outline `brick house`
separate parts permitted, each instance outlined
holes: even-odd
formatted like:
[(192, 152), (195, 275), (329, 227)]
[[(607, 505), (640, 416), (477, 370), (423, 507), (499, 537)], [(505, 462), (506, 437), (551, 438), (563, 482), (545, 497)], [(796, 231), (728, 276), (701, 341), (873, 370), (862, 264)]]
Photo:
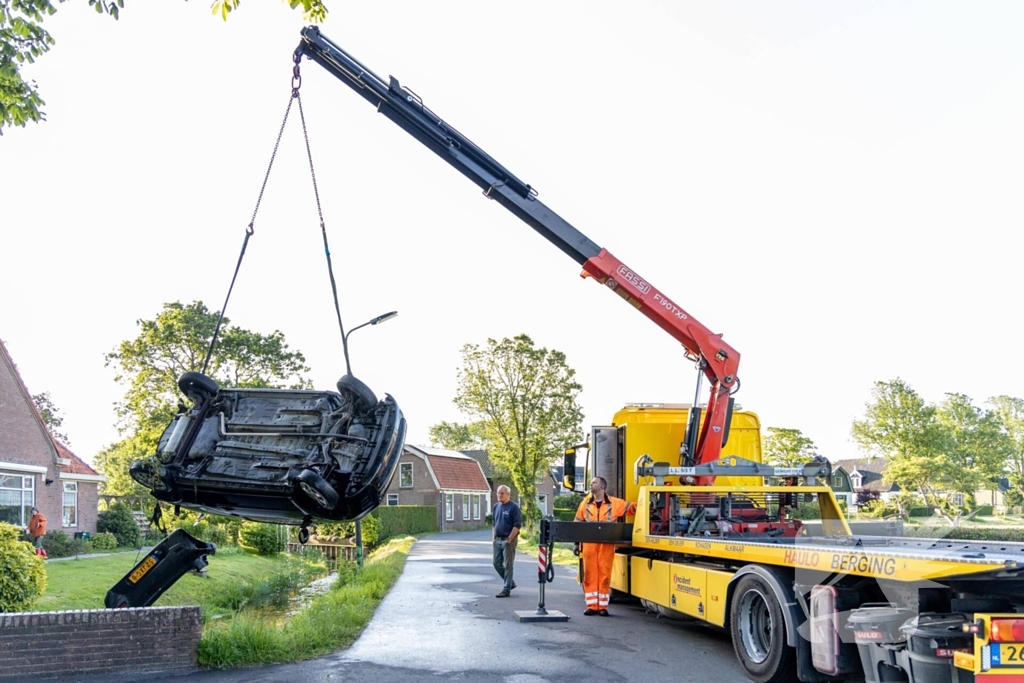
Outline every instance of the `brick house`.
[(488, 482), (480, 465), (477, 461), (459, 452), (439, 448), (414, 446), (406, 444), (401, 455), (396, 473), (386, 493), (384, 505), (422, 505), (433, 506), (438, 509), (438, 528), (442, 531), (461, 529), (483, 528), (488, 526), (486, 519), (491, 507), (492, 496)]
[(99, 484), (106, 479), (58, 441), (52, 437), (4, 344), (0, 339), (0, 520), (21, 527), (27, 526), (32, 505), (38, 508), (48, 520), (47, 531), (62, 530), (71, 535), (80, 532), (96, 533), (98, 492)]
[[(511, 500), (521, 504), (520, 495), (517, 489), (508, 478), (501, 475), (490, 460), (488, 452), (484, 450), (469, 450), (461, 452), (479, 462), (489, 484), (491, 493), (491, 499), (497, 502), (497, 488), (503, 484), (509, 486), (510, 490)], [(537, 487), (537, 508), (543, 510), (543, 515), (554, 515), (554, 497), (562, 492), (562, 488), (555, 479), (555, 475), (546, 468)], [(489, 507), (487, 513), (491, 512)]]

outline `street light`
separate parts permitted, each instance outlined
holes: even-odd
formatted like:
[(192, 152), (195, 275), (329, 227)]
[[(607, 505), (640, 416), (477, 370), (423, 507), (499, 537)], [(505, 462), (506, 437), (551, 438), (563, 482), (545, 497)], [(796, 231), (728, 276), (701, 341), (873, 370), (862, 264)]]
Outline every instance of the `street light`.
[[(367, 326), (376, 325), (391, 319), (398, 315), (397, 311), (392, 311), (381, 315), (353, 328), (343, 335), (343, 346), (346, 365), (346, 373), (351, 375), (351, 370), (348, 351), (348, 336), (357, 330)], [(356, 539), (356, 556), (358, 566), (363, 567), (363, 549), (361, 519), (356, 521), (355, 525)]]
[(398, 315), (397, 311), (392, 311), (378, 316), (364, 323), (353, 328), (343, 335), (343, 348), (347, 374), (351, 375), (351, 371), (349, 359), (348, 346), (348, 337), (355, 331), (364, 327), (381, 323), (391, 319)]

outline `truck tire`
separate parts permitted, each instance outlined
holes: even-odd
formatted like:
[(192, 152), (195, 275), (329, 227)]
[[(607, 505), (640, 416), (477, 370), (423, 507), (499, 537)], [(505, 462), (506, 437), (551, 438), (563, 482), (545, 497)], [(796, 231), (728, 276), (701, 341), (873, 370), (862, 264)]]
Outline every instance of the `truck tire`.
[(730, 629), (735, 652), (742, 668), (749, 678), (757, 683), (781, 683), (796, 680), (796, 650), (786, 644), (786, 629), (782, 608), (772, 588), (759, 576), (748, 574), (739, 580), (733, 592), (730, 610)]
[(346, 374), (341, 377), (337, 383), (338, 392), (343, 394), (348, 393), (352, 395), (354, 401), (353, 406), (356, 411), (361, 413), (369, 410), (376, 406), (378, 401), (374, 393), (365, 383), (351, 375)]
[(322, 476), (312, 469), (304, 469), (296, 477), (296, 482), (299, 489), (311, 500), (325, 511), (331, 511), (338, 505), (340, 498), (338, 493)]

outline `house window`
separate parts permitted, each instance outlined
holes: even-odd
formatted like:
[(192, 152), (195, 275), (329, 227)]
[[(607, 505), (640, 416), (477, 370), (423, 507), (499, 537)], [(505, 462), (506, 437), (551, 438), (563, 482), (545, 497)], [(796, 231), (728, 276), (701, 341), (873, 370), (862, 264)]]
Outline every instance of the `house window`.
[(77, 482), (63, 482), (63, 495), (62, 518), (64, 527), (77, 527), (77, 497), (78, 491), (77, 486)]
[(537, 504), (541, 515), (547, 515), (547, 494), (538, 494), (537, 499)]
[(855, 489), (861, 488), (863, 481), (863, 477), (859, 472), (855, 472), (850, 475), (851, 483), (852, 487)]
[(471, 518), (470, 498), (469, 494), (462, 494), (462, 504), (463, 520), (470, 520)]
[(454, 520), (454, 495), (449, 493), (450, 494), (445, 494), (445, 510), (446, 520), (450, 521)]
[(840, 488), (843, 486), (842, 477), (840, 474), (834, 474), (832, 480), (832, 484), (833, 488)]
[(954, 493), (952, 499), (954, 505), (959, 506), (964, 505), (964, 493)]
[(26, 527), (31, 516), (31, 508), (34, 504), (34, 476), (28, 476), (0, 473), (0, 521), (9, 523), (19, 527)]
[(400, 463), (400, 488), (413, 488), (413, 463)]
[(481, 508), (481, 495), (473, 495), (472, 504), (473, 508), (472, 512), (474, 520), (480, 520)]
[(399, 494), (387, 494), (387, 506), (399, 506)]

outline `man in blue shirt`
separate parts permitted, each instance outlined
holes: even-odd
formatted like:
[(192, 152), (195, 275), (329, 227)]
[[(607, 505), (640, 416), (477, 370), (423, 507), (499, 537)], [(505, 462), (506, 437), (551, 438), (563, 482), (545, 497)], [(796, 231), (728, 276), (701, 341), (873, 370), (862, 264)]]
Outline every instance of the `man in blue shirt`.
[(504, 581), (503, 590), (494, 597), (501, 598), (509, 597), (512, 589), (516, 587), (513, 577), (515, 553), (518, 535), (522, 524), (522, 517), (520, 508), (517, 503), (510, 501), (510, 490), (508, 486), (500, 485), (497, 491), (498, 501), (492, 510), (493, 530), (492, 534), (493, 546), (493, 566), (498, 574)]

